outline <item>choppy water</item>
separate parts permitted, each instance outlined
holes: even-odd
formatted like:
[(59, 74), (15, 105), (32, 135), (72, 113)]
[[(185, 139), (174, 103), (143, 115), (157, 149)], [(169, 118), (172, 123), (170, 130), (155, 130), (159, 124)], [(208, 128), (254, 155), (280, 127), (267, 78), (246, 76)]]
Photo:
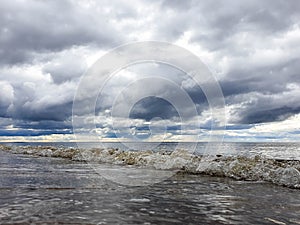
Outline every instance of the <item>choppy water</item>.
[[(81, 161), (88, 162), (91, 167), (103, 176), (111, 180), (121, 184), (132, 185), (146, 185), (159, 182), (179, 172), (191, 174), (200, 174), (224, 177), (228, 177), (240, 180), (263, 181), (273, 182), (272, 183), (300, 189), (300, 166), (298, 144), (293, 143), (285, 144), (278, 144), (262, 143), (264, 144), (224, 143), (220, 145), (216, 143), (211, 144), (212, 150), (207, 147), (208, 143), (200, 143), (198, 146), (193, 143), (180, 143), (180, 149), (176, 143), (163, 143), (159, 145), (155, 143), (126, 143), (134, 148), (129, 149), (116, 143), (105, 143), (105, 145), (94, 147), (95, 144), (80, 144), (81, 148), (70, 145), (60, 144), (37, 145), (32, 143), (24, 145), (15, 144), (0, 146), (0, 149), (13, 153), (17, 153), (48, 157), (58, 157), (71, 159), (73, 161)], [(122, 170), (111, 168), (107, 168), (103, 169), (103, 164), (116, 165), (123, 165)], [(128, 167), (128, 165), (133, 166), (133, 168)]]
[[(217, 150), (212, 152), (213, 153), (228, 155), (260, 155), (265, 156), (269, 158), (284, 159), (293, 159), (300, 160), (300, 143), (263, 143), (257, 143), (249, 142), (251, 143), (239, 142), (225, 142), (220, 144), (218, 143), (209, 143), (201, 142), (196, 144), (194, 143), (187, 142), (185, 143), (180, 143), (180, 147), (184, 149), (190, 149), (194, 147), (196, 148), (193, 151), (200, 154), (209, 153), (209, 150)], [(176, 142), (165, 142), (161, 143), (149, 142), (133, 142), (129, 143), (109, 142), (104, 142), (100, 143), (79, 143), (80, 147), (87, 148), (117, 148), (121, 150), (133, 150), (137, 151), (144, 150), (155, 150), (153, 151), (168, 150), (173, 151), (177, 147), (178, 143)], [(31, 142), (29, 143), (24, 142), (20, 143), (1, 143), (10, 146), (48, 146), (63, 147), (67, 148), (72, 147), (78, 147), (78, 146), (77, 143), (61, 142), (51, 142), (53, 143), (45, 142)], [(212, 146), (207, 150), (207, 145)]]
[[(118, 151), (98, 150), (91, 154), (87, 149), (84, 155), (68, 145), (56, 144), (56, 147), (34, 147), (32, 143), (26, 147), (18, 146), (0, 151), (0, 224), (24, 224), (28, 223), (65, 224), (300, 224), (300, 189), (293, 189), (281, 186), (285, 182), (290, 182), (296, 187), (299, 169), (299, 144), (239, 144), (229, 144), (237, 149), (233, 151), (224, 151), (222, 156), (203, 161), (201, 157), (192, 158), (189, 152), (179, 151), (173, 154), (167, 151), (163, 154), (153, 150), (141, 156), (140, 152), (132, 151), (115, 145), (106, 147), (119, 147)], [(149, 171), (167, 169), (184, 166), (184, 170), (165, 180), (156, 184), (135, 187), (113, 182), (102, 177), (91, 166), (91, 162), (101, 171), (116, 171), (123, 176), (129, 178), (137, 169)], [(264, 176), (273, 176), (278, 185), (272, 184), (272, 180), (263, 179), (256, 179), (255, 170), (266, 168), (265, 173), (274, 171)], [(194, 166), (191, 162), (197, 164), (198, 173), (187, 173)], [(164, 144), (159, 150), (170, 150), (172, 144)], [(89, 164), (77, 159), (81, 157), (92, 160)], [(254, 181), (247, 181), (241, 176), (252, 176)], [(223, 169), (230, 164), (232, 171), (227, 171)], [(128, 166), (127, 160), (133, 160), (133, 165)], [(51, 156), (53, 157), (37, 157), (37, 155)], [(143, 159), (140, 163), (136, 163), (136, 159)], [(10, 153), (28, 153), (26, 155)], [(137, 179), (143, 179), (140, 173)], [(201, 146), (196, 150), (201, 153)], [(148, 145), (142, 149), (149, 149)], [(226, 177), (232, 175), (234, 179)], [(223, 174), (214, 174), (216, 171)], [(99, 159), (103, 158), (105, 163)], [(166, 168), (155, 168), (165, 166)]]

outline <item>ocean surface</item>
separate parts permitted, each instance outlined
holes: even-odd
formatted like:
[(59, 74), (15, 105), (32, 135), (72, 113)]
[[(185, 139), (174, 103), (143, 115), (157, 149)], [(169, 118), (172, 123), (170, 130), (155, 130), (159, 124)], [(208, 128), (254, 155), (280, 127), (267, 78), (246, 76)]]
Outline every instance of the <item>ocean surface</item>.
[(1, 143), (0, 151), (0, 224), (300, 224), (300, 143), (184, 143), (179, 145), (175, 143), (80, 143), (80, 149), (73, 143)]
[(243, 155), (247, 156), (254, 155), (260, 155), (265, 156), (268, 158), (283, 159), (300, 160), (300, 142), (285, 143), (263, 142), (256, 143), (250, 142), (249, 143), (243, 142), (234, 142), (212, 143), (201, 142), (199, 143), (183, 142), (178, 146), (179, 143), (175, 142), (165, 142), (161, 143), (151, 142), (127, 142), (122, 143), (116, 142), (89, 143), (59, 142), (18, 142), (16, 143), (1, 143), (10, 146), (52, 146), (66, 148), (71, 148), (69, 147), (77, 148), (77, 147), (90, 149), (91, 148), (116, 148), (127, 151), (129, 150), (136, 151), (147, 150), (160, 151), (164, 150), (169, 151), (173, 151), (177, 148), (182, 148), (188, 150), (192, 149), (192, 151), (198, 154), (213, 154), (236, 155)]

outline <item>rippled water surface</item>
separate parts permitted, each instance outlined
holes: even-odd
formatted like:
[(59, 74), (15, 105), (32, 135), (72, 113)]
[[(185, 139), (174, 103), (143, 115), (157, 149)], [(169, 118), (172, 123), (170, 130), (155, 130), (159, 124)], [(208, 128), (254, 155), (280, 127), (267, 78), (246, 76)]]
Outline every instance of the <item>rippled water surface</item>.
[[(0, 218), (1, 224), (24, 224), (28, 223), (65, 224), (300, 224), (300, 190), (283, 187), (264, 182), (239, 181), (228, 178), (222, 178), (185, 174), (178, 174), (162, 182), (152, 185), (140, 187), (124, 186), (102, 178), (91, 169), (89, 165), (82, 162), (76, 162), (66, 159), (37, 157), (26, 155), (13, 154), (0, 151)], [(99, 164), (103, 171), (110, 169), (124, 171), (124, 166)], [(123, 176), (130, 176), (130, 171)]]

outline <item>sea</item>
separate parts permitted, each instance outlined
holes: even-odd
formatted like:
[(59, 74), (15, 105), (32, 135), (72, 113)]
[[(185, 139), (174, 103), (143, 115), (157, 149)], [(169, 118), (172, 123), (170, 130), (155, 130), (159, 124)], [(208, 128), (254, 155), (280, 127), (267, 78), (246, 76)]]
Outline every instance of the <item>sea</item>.
[(151, 142), (109, 143), (42, 143), (0, 143), (0, 224), (300, 224), (300, 143), (178, 143), (174, 142), (158, 143)]

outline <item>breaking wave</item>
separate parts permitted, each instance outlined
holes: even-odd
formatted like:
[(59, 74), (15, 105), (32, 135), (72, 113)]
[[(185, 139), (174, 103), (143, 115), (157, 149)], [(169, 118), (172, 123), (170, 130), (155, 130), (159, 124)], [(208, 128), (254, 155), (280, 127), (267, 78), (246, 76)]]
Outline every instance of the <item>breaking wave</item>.
[(6, 151), (17, 154), (26, 154), (38, 156), (67, 158), (76, 161), (81, 161), (107, 163), (121, 165), (132, 165), (140, 167), (152, 168), (162, 170), (176, 170), (180, 173), (202, 174), (207, 175), (233, 178), (238, 180), (261, 181), (267, 181), (276, 184), (294, 188), (300, 188), (300, 160), (271, 159), (257, 155), (249, 157), (236, 155), (237, 156), (224, 156), (220, 155), (214, 156), (202, 156), (193, 154), (185, 150), (167, 151), (159, 152), (149, 151), (125, 151), (111, 148), (103, 149), (96, 148), (92, 149), (83, 149), (59, 147), (47, 146), (10, 146), (0, 145), (0, 150)]

